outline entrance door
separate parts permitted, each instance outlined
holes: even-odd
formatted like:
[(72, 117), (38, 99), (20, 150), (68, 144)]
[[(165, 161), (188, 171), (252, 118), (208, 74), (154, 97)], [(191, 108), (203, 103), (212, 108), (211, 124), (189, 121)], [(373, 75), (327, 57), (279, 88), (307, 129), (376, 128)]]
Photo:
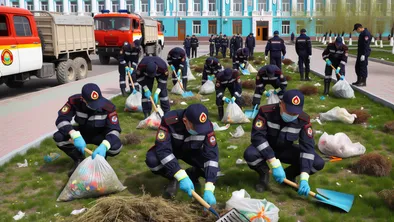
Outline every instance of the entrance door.
[(185, 25), (185, 21), (178, 21), (178, 40), (184, 40), (185, 38), (185, 34), (186, 30), (184, 29), (186, 29)]
[(262, 30), (263, 37), (262, 35), (263, 39), (264, 40), (266, 40), (264, 41), (268, 40), (268, 27), (262, 27), (263, 32)]
[(263, 27), (259, 26), (257, 26), (256, 29), (257, 34), (256, 35), (256, 40), (258, 40), (262, 41), (263, 39)]

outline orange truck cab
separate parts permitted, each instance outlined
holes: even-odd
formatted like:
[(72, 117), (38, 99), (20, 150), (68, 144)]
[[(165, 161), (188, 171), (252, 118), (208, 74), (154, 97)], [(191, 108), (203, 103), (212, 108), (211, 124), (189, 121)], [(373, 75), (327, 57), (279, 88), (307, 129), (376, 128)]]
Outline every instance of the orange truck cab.
[(141, 46), (145, 55), (160, 55), (162, 50), (164, 47), (164, 34), (163, 36), (164, 27), (161, 23), (149, 17), (142, 17), (138, 14), (130, 13), (126, 10), (120, 10), (116, 13), (110, 13), (109, 10), (102, 10), (100, 14), (94, 16), (96, 48), (96, 54), (99, 54), (100, 64), (109, 64), (110, 58), (113, 57), (117, 60), (120, 49), (126, 41), (128, 42), (132, 42), (138, 39), (141, 40)]

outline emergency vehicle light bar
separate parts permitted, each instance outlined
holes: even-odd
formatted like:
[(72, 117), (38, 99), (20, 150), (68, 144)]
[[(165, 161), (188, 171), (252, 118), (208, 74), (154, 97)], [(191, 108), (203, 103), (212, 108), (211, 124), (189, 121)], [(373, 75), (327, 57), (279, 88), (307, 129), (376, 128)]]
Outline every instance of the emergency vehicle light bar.
[(101, 10), (101, 13), (110, 13), (110, 10)]
[(125, 13), (129, 14), (129, 11), (126, 9), (122, 9), (117, 11), (119, 12), (117, 13)]

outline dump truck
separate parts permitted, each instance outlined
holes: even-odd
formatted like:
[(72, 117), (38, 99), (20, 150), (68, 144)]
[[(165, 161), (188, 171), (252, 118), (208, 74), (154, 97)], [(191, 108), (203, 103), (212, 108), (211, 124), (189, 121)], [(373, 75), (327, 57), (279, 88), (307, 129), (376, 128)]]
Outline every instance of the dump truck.
[(40, 78), (49, 78), (55, 75), (59, 83), (63, 84), (86, 78), (89, 70), (93, 70), (89, 55), (95, 53), (94, 26), (93, 18), (89, 16), (78, 16), (57, 14), (45, 11), (31, 11), (19, 8), (0, 6), (0, 53), (1, 57), (0, 70), (0, 84), (4, 83), (11, 88), (19, 88), (23, 87), (24, 83), (33, 76)]
[(159, 22), (150, 17), (143, 17), (138, 14), (131, 13), (127, 10), (121, 10), (112, 13), (108, 10), (102, 10), (101, 13), (94, 16), (95, 28), (96, 52), (99, 56), (100, 64), (109, 64), (111, 57), (118, 59), (119, 53), (121, 48), (126, 41), (130, 43), (139, 40), (142, 47), (143, 53), (139, 56), (146, 55), (155, 55), (160, 56), (161, 52), (164, 47), (164, 34), (163, 36), (164, 26)]

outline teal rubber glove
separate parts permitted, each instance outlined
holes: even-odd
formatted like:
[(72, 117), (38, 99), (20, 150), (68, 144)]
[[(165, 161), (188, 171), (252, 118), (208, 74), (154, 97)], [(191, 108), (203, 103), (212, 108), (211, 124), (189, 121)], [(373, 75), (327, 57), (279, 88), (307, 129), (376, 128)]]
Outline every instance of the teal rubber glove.
[(105, 157), (106, 155), (107, 149), (106, 145), (104, 145), (103, 143), (99, 145), (94, 151), (92, 155), (92, 159), (93, 159), (97, 156), (95, 155), (101, 155), (99, 156)]
[(194, 186), (192, 182), (188, 176), (178, 182), (180, 182), (180, 189), (189, 195), (189, 197), (192, 197), (192, 190), (194, 190)]
[(331, 66), (332, 64), (332, 62), (328, 59), (326, 59), (326, 64), (327, 66)]
[(212, 191), (209, 190), (205, 190), (203, 197), (204, 200), (210, 205), (211, 205), (211, 206), (216, 204), (216, 199)]
[(273, 91), (274, 95), (277, 95), (279, 90), (275, 90)]
[(282, 60), (286, 59), (285, 58), (285, 56), (282, 56)]
[(215, 77), (213, 74), (212, 76), (208, 76), (208, 80), (213, 81)]
[(177, 73), (177, 77), (180, 78), (181, 74), (181, 69), (179, 69)]
[(272, 94), (268, 91), (265, 91), (265, 96), (268, 97)]
[(126, 75), (129, 71), (130, 73), (130, 68), (127, 66), (126, 65), (125, 69)]
[(77, 150), (83, 154), (84, 154), (84, 150), (86, 146), (86, 142), (85, 141), (81, 135), (82, 134), (78, 131), (74, 131), (70, 136), (73, 140), (74, 145), (77, 149)]
[(337, 73), (335, 74), (339, 74), (340, 70), (340, 67), (338, 67), (335, 72)]
[(157, 104), (159, 99), (159, 94), (156, 94), (155, 92), (153, 99), (155, 104)]
[(135, 89), (133, 89), (132, 94), (136, 94), (137, 92), (137, 90)]
[(340, 80), (344, 80), (345, 76), (343, 75), (341, 75), (340, 78)]
[(229, 98), (225, 97), (224, 96), (223, 101), (225, 101), (228, 105), (231, 101)]
[(301, 172), (300, 178), (300, 182), (298, 192), (299, 195), (309, 196), (308, 195), (310, 191), (310, 187), (308, 183), (309, 175), (307, 173), (303, 172), (302, 174)]
[(172, 64), (171, 67), (171, 68), (174, 73), (176, 69), (175, 68)]
[(231, 100), (232, 103), (234, 103), (236, 99), (235, 97), (232, 97)]
[(280, 183), (284, 183), (283, 182), (286, 177), (285, 172), (281, 164), (279, 159), (275, 159), (275, 160), (269, 163), (272, 170), (273, 176), (276, 182)]
[(150, 98), (152, 94), (148, 87), (146, 86), (143, 87), (144, 91), (144, 94), (146, 98)]

